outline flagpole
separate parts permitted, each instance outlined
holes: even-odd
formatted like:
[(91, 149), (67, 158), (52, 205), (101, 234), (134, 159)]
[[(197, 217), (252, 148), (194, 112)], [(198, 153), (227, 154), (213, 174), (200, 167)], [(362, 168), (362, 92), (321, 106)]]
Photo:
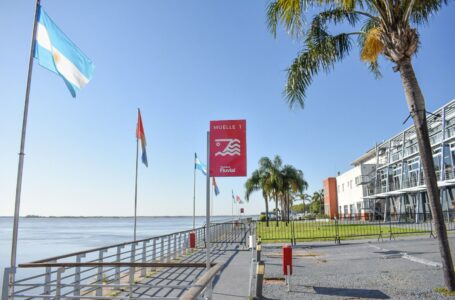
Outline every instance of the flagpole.
[(137, 196), (138, 176), (138, 163), (139, 143), (139, 139), (136, 133), (136, 163), (135, 168), (136, 166), (135, 175), (135, 189), (134, 208), (134, 241), (136, 241), (136, 237), (137, 217)]
[(194, 177), (193, 194), (193, 232), (195, 229), (195, 205), (196, 203), (195, 198), (196, 180), (196, 154), (195, 152), (194, 167)]
[(33, 26), (32, 39), (29, 58), (29, 63), (25, 97), (24, 106), (22, 127), (20, 148), (19, 155), (18, 169), (16, 189), (15, 200), (15, 204), (12, 239), (11, 260), (11, 272), (9, 278), (10, 287), (9, 289), (10, 296), (11, 298), (14, 290), (13, 284), (15, 279), (15, 274), (17, 250), (18, 231), (20, 207), (21, 194), (23, 171), (25, 151), (25, 145), (27, 122), (28, 118), (29, 102), (30, 91), (33, 67), (33, 60), (37, 28), (38, 9), (40, 4), (40, 0), (36, 0), (34, 22)]
[(234, 220), (234, 201), (232, 198), (231, 205), (231, 212), (232, 220)]
[[(207, 196), (206, 203), (206, 235), (205, 233), (206, 241), (206, 266), (207, 270), (210, 269), (211, 265), (210, 260), (210, 227), (210, 132), (207, 132), (207, 162), (206, 183), (206, 198)], [(211, 289), (211, 282), (208, 288)]]
[(212, 184), (211, 195), (211, 201), (210, 205), (211, 211), (211, 216), (213, 216), (213, 207), (214, 191), (214, 187)]

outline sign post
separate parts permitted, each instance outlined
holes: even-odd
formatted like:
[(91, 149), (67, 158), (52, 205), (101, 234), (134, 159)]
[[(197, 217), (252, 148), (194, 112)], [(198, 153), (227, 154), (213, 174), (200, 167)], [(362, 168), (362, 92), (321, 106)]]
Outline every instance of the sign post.
[[(211, 266), (210, 255), (210, 174), (211, 173), (207, 172), (206, 177), (206, 228), (205, 232), (206, 250), (206, 267), (207, 271), (209, 270)], [(207, 166), (210, 167), (210, 132), (207, 132)], [(211, 299), (212, 289), (212, 285), (211, 281), (208, 287), (207, 286), (208, 294), (208, 299)]]
[[(210, 177), (233, 177), (246, 176), (247, 169), (246, 164), (246, 120), (224, 120), (222, 121), (210, 121), (210, 130), (207, 134), (207, 169), (208, 169), (206, 181), (206, 230), (205, 234), (206, 246), (206, 268), (209, 269), (211, 265), (210, 258)], [(211, 291), (212, 287), (211, 282), (207, 288), (209, 299), (211, 299)]]

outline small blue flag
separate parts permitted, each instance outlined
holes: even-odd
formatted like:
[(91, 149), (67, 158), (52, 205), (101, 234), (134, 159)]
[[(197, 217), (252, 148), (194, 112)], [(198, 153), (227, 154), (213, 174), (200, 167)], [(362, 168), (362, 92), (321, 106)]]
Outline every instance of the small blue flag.
[(215, 196), (218, 196), (220, 193), (219, 189), (216, 183), (215, 177), (212, 177), (212, 183), (214, 190)]
[(194, 168), (199, 170), (205, 175), (207, 175), (207, 168), (205, 164), (201, 163), (197, 157), (197, 155), (195, 152), (195, 163), (194, 161), (195, 165)]

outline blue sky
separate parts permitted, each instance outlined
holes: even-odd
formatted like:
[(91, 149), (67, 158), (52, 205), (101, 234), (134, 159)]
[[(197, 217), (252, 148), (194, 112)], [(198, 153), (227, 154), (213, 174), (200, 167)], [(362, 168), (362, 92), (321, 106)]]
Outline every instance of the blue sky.
[[(248, 174), (254, 170), (260, 157), (279, 154), (285, 162), (303, 170), (311, 192), (320, 189), (324, 178), (348, 169), (350, 162), (381, 141), (412, 124), (401, 125), (408, 114), (399, 75), (391, 71), (391, 63), (382, 62), (383, 79), (375, 80), (361, 61), (357, 49), (330, 74), (318, 76), (309, 90), (305, 109), (290, 110), (284, 102), (282, 92), (285, 81), (285, 70), (301, 46), (282, 33), (275, 39), (268, 33), (265, 22), (265, 12), (268, 1), (176, 1), (69, 1), (43, 0), (42, 6), (64, 32), (91, 58), (96, 67), (93, 79), (73, 100), (60, 78), (35, 64), (31, 89), (31, 101), (26, 148), (21, 214), (58, 215), (131, 215), (133, 211), (136, 109), (141, 108), (148, 144), (149, 168), (139, 167), (139, 215), (190, 215), (192, 210), (194, 151), (205, 162), (206, 133), (211, 119), (247, 119)], [(0, 59), (0, 215), (12, 215), (17, 171), (17, 161), (34, 7), (34, 1), (17, 1), (7, 0), (0, 3), (0, 34), (3, 38)], [(452, 30), (455, 26), (455, 5), (450, 5), (420, 30), (422, 45), (414, 62), (415, 70), (425, 96), (428, 110), (434, 110), (455, 97), (453, 52), (455, 41)], [(218, 178), (221, 196), (215, 198), (215, 214), (231, 214), (231, 188), (242, 197), (245, 178)], [(197, 184), (197, 214), (204, 214), (204, 180), (198, 173)], [(263, 201), (258, 193), (245, 207), (247, 213), (258, 213), (263, 210)]]

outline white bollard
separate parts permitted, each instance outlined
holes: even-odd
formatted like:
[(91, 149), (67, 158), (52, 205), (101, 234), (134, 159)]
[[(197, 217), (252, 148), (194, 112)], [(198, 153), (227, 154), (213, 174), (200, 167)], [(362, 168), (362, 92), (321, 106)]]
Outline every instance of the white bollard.
[(249, 238), (249, 249), (255, 249), (256, 247), (256, 236), (254, 235), (250, 235)]

